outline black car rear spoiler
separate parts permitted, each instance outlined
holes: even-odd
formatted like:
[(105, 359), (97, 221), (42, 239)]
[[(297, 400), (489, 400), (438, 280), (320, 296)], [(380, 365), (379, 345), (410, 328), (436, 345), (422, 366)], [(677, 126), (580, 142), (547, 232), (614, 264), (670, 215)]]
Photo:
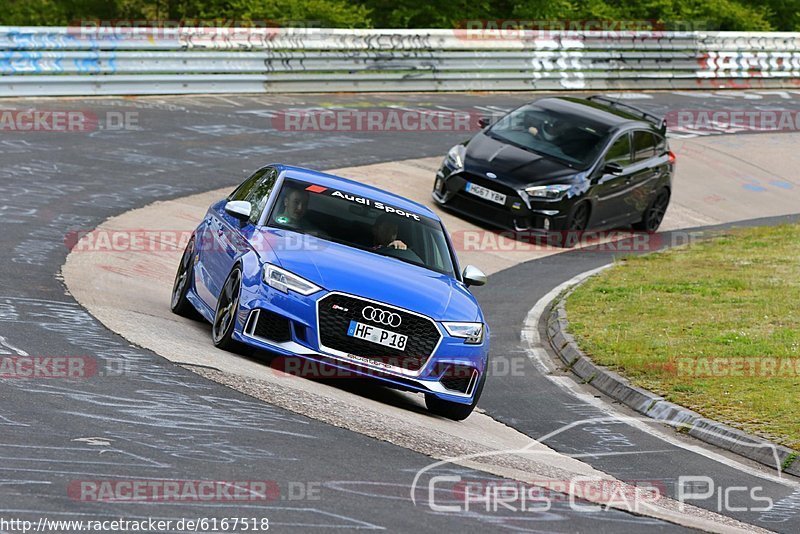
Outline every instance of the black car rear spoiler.
[(662, 133), (666, 133), (666, 119), (651, 113), (645, 111), (639, 108), (619, 101), (603, 95), (595, 95), (587, 97), (589, 101), (602, 103), (614, 108), (637, 116), (655, 125)]

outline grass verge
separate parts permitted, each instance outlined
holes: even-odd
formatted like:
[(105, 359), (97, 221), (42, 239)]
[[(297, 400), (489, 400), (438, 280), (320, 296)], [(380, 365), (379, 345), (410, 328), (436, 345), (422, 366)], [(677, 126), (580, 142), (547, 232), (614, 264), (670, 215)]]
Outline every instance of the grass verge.
[(567, 298), (569, 326), (585, 353), (595, 361), (625, 375), (632, 382), (703, 415), (800, 451), (800, 224), (733, 230), (717, 238), (666, 252), (621, 260), (616, 266), (587, 281)]

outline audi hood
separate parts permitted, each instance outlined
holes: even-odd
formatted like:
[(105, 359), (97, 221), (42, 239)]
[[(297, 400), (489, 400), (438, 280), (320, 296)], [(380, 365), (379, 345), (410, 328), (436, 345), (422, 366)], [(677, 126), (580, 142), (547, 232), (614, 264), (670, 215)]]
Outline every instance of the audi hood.
[(470, 292), (459, 282), (451, 277), (389, 257), (347, 246), (311, 236), (274, 228), (261, 229), (270, 245), (273, 258), (261, 251), (262, 261), (274, 263), (330, 291), (338, 291), (382, 302), (419, 313), (438, 321), (483, 321), (479, 306)]

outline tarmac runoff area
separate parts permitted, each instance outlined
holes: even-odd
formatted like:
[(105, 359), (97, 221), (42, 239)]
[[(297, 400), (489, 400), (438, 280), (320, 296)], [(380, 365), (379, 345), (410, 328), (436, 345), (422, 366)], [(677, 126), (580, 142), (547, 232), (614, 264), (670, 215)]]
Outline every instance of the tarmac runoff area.
[[(229, 188), (157, 203), (111, 218), (76, 244), (62, 271), (70, 293), (108, 328), (134, 343), (211, 379), (275, 405), (441, 459), (463, 457), (453, 462), (528, 483), (545, 479), (568, 480), (577, 477), (612, 478), (575, 459), (558, 454), (525, 435), (494, 420), (479, 410), (464, 422), (456, 423), (427, 415), (421, 395), (405, 393), (356, 381), (344, 385), (280, 374), (262, 361), (217, 350), (210, 341), (210, 326), (173, 315), (169, 309), (171, 286), (185, 239), (202, 218), (209, 204), (227, 195), (236, 184)], [(800, 142), (797, 134), (766, 134), (743, 136), (718, 136), (673, 140), (671, 144), (678, 160), (672, 200), (662, 230), (674, 230), (798, 212), (800, 183), (794, 171), (800, 167), (800, 153), (788, 150)], [(436, 208), (457, 245), (461, 265), (474, 264), (490, 275), (532, 259), (559, 253), (564, 249), (514, 243)], [(329, 172), (381, 187), (430, 206), (430, 189), (441, 158), (425, 158), (333, 170)], [(759, 529), (711, 512), (691, 507), (679, 512), (679, 503), (663, 497), (638, 513), (709, 531), (755, 531)], [(134, 246), (129, 243), (101, 243), (100, 235), (158, 236), (159, 246)]]

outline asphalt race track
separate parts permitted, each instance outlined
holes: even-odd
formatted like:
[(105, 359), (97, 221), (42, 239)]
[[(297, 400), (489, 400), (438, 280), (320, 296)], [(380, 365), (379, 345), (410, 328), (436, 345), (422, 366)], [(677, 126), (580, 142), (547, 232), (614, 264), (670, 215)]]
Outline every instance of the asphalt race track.
[[(91, 132), (0, 132), (0, 189), (5, 254), (0, 262), (0, 354), (85, 357), (96, 359), (102, 372), (90, 378), (38, 380), (1, 377), (0, 516), (32, 519), (198, 518), (223, 517), (269, 518), (270, 527), (308, 530), (381, 529), (396, 531), (473, 531), (495, 529), (541, 532), (603, 532), (680, 531), (674, 524), (617, 510), (576, 511), (565, 499), (552, 495), (553, 508), (545, 512), (441, 511), (427, 505), (432, 496), (438, 504), (458, 503), (459, 495), (445, 489), (431, 494), (424, 483), (412, 503), (409, 492), (416, 472), (433, 462), (430, 456), (348, 430), (271, 405), (214, 382), (132, 344), (94, 320), (66, 291), (59, 275), (75, 232), (91, 230), (108, 218), (151, 203), (231, 186), (257, 166), (276, 160), (323, 170), (440, 155), (465, 136), (458, 132), (295, 132), (270, 129), (269, 118), (282, 109), (301, 107), (436, 107), (484, 112), (505, 110), (530, 99), (530, 94), (491, 95), (412, 95), (252, 97), (186, 97), (123, 99), (4, 101), (3, 108), (22, 109), (86, 110), (100, 117), (126, 117), (136, 128), (99, 128)], [(546, 440), (545, 444), (624, 481), (659, 481), (671, 495), (678, 476), (708, 476), (718, 488), (759, 486), (777, 505), (772, 512), (718, 510), (715, 499), (692, 504), (765, 529), (786, 532), (800, 531), (800, 493), (796, 481), (778, 480), (767, 470), (734, 458), (727, 461), (686, 448), (699, 446), (662, 428), (657, 432), (621, 422), (581, 423)], [(558, 385), (526, 358), (524, 372), (491, 377), (479, 406), (490, 416), (535, 439), (578, 421), (609, 415), (609, 409), (588, 390), (576, 386), (577, 395)], [(527, 312), (551, 289), (578, 274), (609, 262), (614, 252), (589, 254), (574, 251), (539, 259), (493, 274), (487, 287), (476, 291), (492, 326), (494, 355), (521, 354), (520, 334)], [(281, 491), (269, 502), (96, 502), (75, 491), (82, 481), (127, 481), (131, 480), (268, 481)], [(767, 90), (753, 93), (655, 93), (636, 103), (660, 113), (675, 109), (800, 109), (800, 94)], [(457, 474), (470, 481), (492, 479), (487, 473), (449, 464), (426, 475)], [(748, 508), (748, 502), (734, 502), (736, 508)]]

